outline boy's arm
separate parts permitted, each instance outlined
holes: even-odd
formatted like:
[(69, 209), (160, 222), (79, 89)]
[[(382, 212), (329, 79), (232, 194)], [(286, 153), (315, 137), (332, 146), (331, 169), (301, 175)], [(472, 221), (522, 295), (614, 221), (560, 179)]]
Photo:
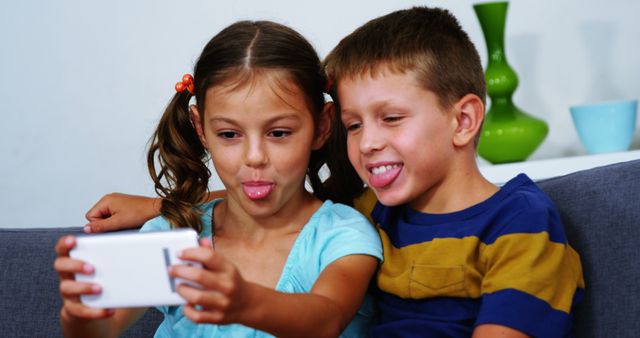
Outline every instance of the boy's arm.
[[(492, 331), (486, 336), (496, 336), (496, 330), (503, 333), (517, 330), (533, 336), (561, 336), (571, 324), (571, 311), (573, 304), (581, 299), (584, 288), (581, 265), (578, 254), (568, 245), (559, 216), (547, 206), (534, 200), (527, 200), (529, 207), (511, 216), (505, 226), (500, 227), (499, 234), (484, 247), (482, 256), (486, 266), (481, 287), (482, 298), (480, 311), (477, 321), (478, 334)], [(509, 326), (512, 330), (508, 330), (500, 325)], [(526, 316), (516, 315), (527, 312)]]
[[(147, 221), (160, 215), (161, 198), (156, 198), (118, 193), (112, 193), (104, 196), (86, 213), (85, 217), (89, 222), (85, 227), (85, 232), (92, 233), (112, 231), (131, 228), (138, 228)], [(207, 201), (217, 198), (223, 198), (227, 194), (224, 190), (209, 192)]]

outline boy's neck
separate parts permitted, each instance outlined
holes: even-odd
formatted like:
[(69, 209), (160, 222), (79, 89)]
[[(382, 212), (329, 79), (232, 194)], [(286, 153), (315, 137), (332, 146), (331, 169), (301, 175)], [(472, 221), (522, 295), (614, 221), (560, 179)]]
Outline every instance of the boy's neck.
[(463, 210), (478, 204), (488, 199), (500, 189), (483, 177), (478, 167), (474, 156), (472, 160), (467, 160), (452, 166), (448, 174), (437, 185), (433, 187), (419, 198), (408, 203), (414, 210), (425, 213), (438, 214), (442, 214), (455, 212)]

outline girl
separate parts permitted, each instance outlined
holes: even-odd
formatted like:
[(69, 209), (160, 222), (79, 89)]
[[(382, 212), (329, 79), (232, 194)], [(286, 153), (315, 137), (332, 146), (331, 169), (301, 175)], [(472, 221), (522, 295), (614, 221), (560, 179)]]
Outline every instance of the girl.
[[(378, 234), (364, 217), (351, 208), (327, 199), (350, 200), (363, 189), (360, 180), (337, 181), (341, 174), (322, 182), (317, 172), (324, 163), (332, 170), (350, 169), (339, 132), (333, 132), (333, 105), (324, 101), (323, 90), (326, 81), (317, 54), (306, 40), (290, 28), (271, 22), (239, 22), (224, 29), (206, 45), (195, 67), (193, 78), (186, 76), (175, 86), (178, 91), (166, 109), (153, 136), (147, 160), (151, 176), (161, 198), (161, 216), (146, 223), (141, 231), (188, 227), (196, 229), (203, 239), (200, 247), (183, 251), (181, 258), (199, 262), (204, 267), (175, 266), (170, 269), (170, 275), (200, 284), (202, 289), (180, 284), (177, 291), (189, 303), (184, 306), (158, 307), (166, 317), (155, 336), (280, 336), (365, 336), (370, 313), (362, 304), (369, 281), (382, 254)], [(61, 312), (61, 322), (66, 336), (117, 336), (141, 316), (145, 309), (94, 309), (83, 306), (79, 295), (100, 293), (100, 286), (76, 282), (73, 273), (93, 273), (90, 263), (70, 259), (69, 254), (76, 240), (68, 235), (57, 242), (55, 267), (61, 277), (60, 288), (64, 302)], [(210, 173), (206, 165), (209, 156), (226, 189), (226, 198), (205, 203)], [(305, 190), (305, 179), (308, 175), (314, 196)], [(189, 99), (193, 93), (197, 104), (189, 108)], [(324, 161), (331, 152), (332, 161)]]

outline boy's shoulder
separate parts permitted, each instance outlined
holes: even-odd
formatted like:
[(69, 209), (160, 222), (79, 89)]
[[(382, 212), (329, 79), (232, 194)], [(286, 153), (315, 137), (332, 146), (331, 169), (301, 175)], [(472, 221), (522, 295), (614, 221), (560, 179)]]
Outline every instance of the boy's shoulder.
[(413, 232), (416, 225), (428, 225), (428, 228), (420, 227), (420, 233), (430, 233), (427, 237), (436, 236), (460, 237), (469, 236), (477, 237), (486, 244), (490, 244), (503, 235), (523, 233), (535, 233), (548, 232), (552, 241), (565, 242), (566, 238), (558, 211), (548, 196), (528, 177), (524, 174), (520, 174), (509, 181), (504, 185), (493, 195), (486, 200), (462, 210), (446, 214), (426, 214), (413, 210), (406, 205), (387, 207), (378, 203), (372, 212), (372, 216), (376, 224), (383, 230), (392, 234), (400, 233), (406, 229)]
[(492, 242), (499, 236), (520, 233), (536, 233), (545, 232), (549, 234), (550, 240), (554, 242), (565, 243), (567, 240), (558, 210), (550, 198), (525, 174), (519, 174), (504, 185), (496, 195), (496, 202), (490, 204), (484, 216), (492, 220), (487, 225), (487, 235), (485, 242)]

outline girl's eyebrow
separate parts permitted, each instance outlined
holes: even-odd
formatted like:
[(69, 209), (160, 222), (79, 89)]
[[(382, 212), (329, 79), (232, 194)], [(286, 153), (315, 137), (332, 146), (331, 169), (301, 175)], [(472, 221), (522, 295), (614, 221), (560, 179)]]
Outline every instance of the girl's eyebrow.
[[(266, 124), (270, 124), (284, 120), (291, 120), (298, 121), (301, 119), (299, 115), (300, 114), (292, 113), (290, 114), (285, 114), (276, 116), (267, 120), (266, 119)], [(219, 122), (231, 124), (236, 125), (238, 124), (236, 120), (230, 118), (224, 117), (213, 117), (209, 119), (209, 123)]]

